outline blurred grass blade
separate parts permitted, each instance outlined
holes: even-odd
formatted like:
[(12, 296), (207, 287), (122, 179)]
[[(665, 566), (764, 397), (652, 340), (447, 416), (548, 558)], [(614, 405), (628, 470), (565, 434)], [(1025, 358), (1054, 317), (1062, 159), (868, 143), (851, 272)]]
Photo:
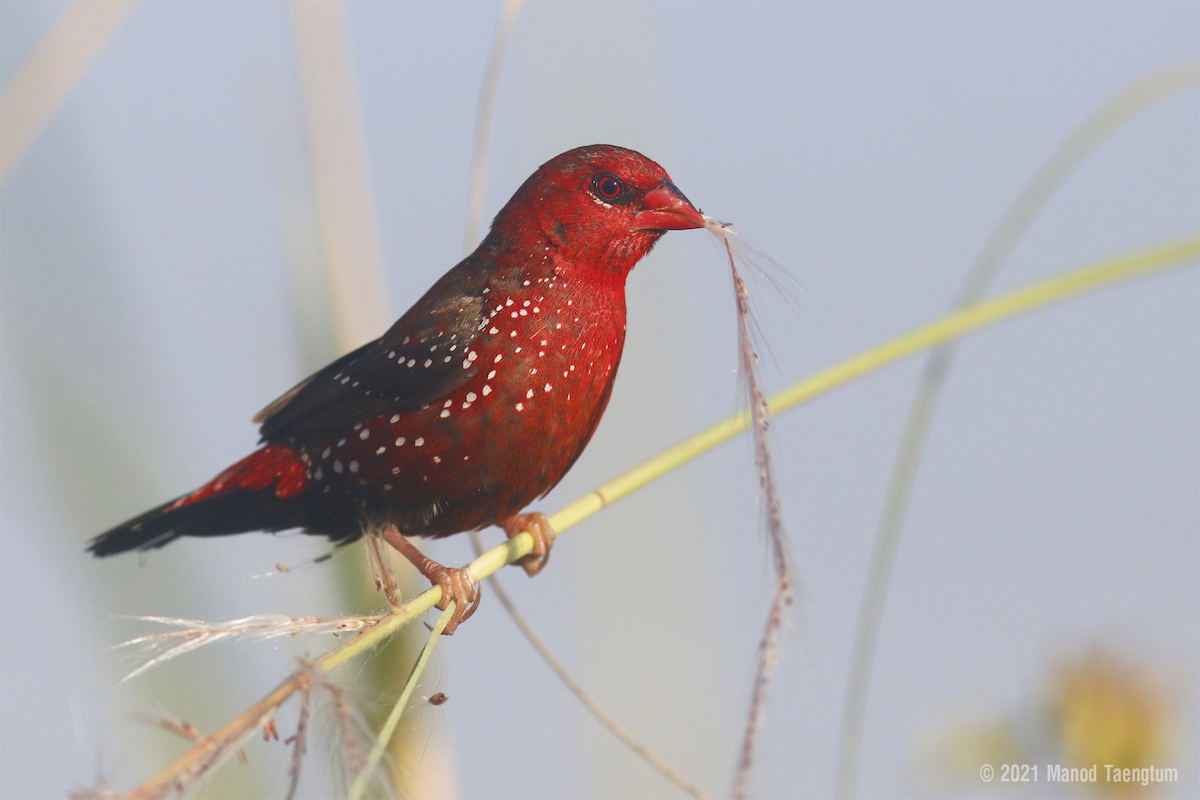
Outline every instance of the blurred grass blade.
[(1082, 160), (1116, 129), (1155, 103), (1177, 94), (1200, 87), (1200, 62), (1187, 62), (1152, 74), (1134, 83), (1109, 100), (1072, 133), (1039, 170), (1006, 214), (976, 260), (957, 294), (953, 308), (960, 308), (984, 298), (1001, 264), (1053, 194)]
[(465, 250), (468, 255), (479, 243), (482, 224), (482, 214), (488, 166), (488, 156), (495, 104), (501, 70), (509, 39), (521, 7), (523, 0), (505, 0), (487, 64), (478, 113), (469, 198)]
[(371, 193), (365, 146), (343, 10), (335, 0), (293, 0), (290, 6), (298, 54), (310, 150), (317, 193), (323, 247), (328, 273), (339, 349), (344, 353), (381, 335), (389, 323), (376, 217)]
[[(908, 414), (885, 497), (857, 629), (844, 708), (839, 746), (836, 797), (849, 799), (855, 795), (862, 734), (874, 652), (892, 566), (917, 467), (941, 391), (953, 361), (956, 343), (952, 342), (936, 348), (928, 358)], [(953, 307), (962, 308), (983, 298), (1001, 265), (1056, 190), (1082, 160), (1115, 129), (1150, 106), (1165, 98), (1200, 86), (1200, 63), (1191, 62), (1156, 72), (1132, 84), (1103, 105), (1076, 130), (1042, 166), (1001, 221), (963, 281)]]
[(63, 11), (47, 33), (25, 60), (4, 87), (0, 100), (0, 181), (17, 164), (35, 139), (89, 69), (135, 5), (138, 0), (76, 0)]

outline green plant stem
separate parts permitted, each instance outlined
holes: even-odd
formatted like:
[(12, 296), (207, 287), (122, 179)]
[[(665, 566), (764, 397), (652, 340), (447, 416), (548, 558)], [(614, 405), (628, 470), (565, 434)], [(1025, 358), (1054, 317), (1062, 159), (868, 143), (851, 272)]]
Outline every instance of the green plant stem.
[(347, 800), (358, 800), (362, 797), (371, 774), (379, 762), (389, 743), (406, 706), (433, 651), (435, 645), (453, 614), (455, 609), (455, 602), (451, 600), (433, 628), (429, 638), (411, 672), (399, 697), (380, 731), (363, 767), (355, 778), (347, 796)]
[[(1200, 258), (1200, 234), (1114, 259), (1107, 260), (1018, 290), (941, 318), (794, 384), (768, 399), (772, 414), (780, 413), (903, 358), (1000, 321), (1084, 293), (1186, 264)], [(559, 534), (619, 499), (690, 460), (745, 431), (750, 423), (748, 411), (723, 420), (571, 503), (549, 517), (550, 525)], [(272, 716), (276, 708), (296, 691), (304, 674), (297, 672), (245, 713), (196, 745), (127, 796), (133, 800), (158, 796), (179, 783), (182, 777), (206, 767)], [(341, 646), (314, 661), (313, 668), (324, 674), (378, 644), (441, 600), (441, 587), (436, 585), (385, 615)], [(466, 567), (477, 582), (531, 552), (534, 538), (526, 531), (485, 553)]]

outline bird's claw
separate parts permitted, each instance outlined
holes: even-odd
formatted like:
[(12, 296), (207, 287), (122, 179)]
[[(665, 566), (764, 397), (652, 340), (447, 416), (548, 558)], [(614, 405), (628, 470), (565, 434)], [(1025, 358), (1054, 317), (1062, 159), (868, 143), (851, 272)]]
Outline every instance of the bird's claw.
[(472, 616), (479, 606), (482, 592), (473, 585), (472, 578), (467, 569), (446, 567), (425, 556), (392, 524), (381, 529), (378, 534), (399, 552), (424, 576), (432, 583), (441, 587), (441, 598), (435, 607), (444, 611), (452, 599), (455, 603), (455, 610), (443, 631), (443, 635), (452, 635), (460, 623)]
[(523, 514), (517, 514), (502, 520), (500, 524), (507, 537), (511, 539), (523, 532), (529, 532), (535, 541), (531, 552), (515, 562), (525, 570), (528, 576), (533, 577), (543, 569), (548, 559), (556, 534), (545, 515), (538, 512)]
[(442, 588), (442, 597), (434, 607), (444, 611), (451, 600), (455, 602), (455, 610), (443, 631), (443, 635), (452, 635), (460, 623), (472, 616), (478, 608), (482, 594), (482, 587), (473, 585), (468, 570), (460, 568), (448, 568), (437, 564), (440, 569), (431, 570), (433, 574), (426, 576)]

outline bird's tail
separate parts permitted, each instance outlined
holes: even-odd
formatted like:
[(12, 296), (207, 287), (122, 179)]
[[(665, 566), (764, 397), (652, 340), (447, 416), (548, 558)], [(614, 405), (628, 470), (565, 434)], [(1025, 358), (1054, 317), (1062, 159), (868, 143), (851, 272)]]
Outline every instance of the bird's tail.
[(199, 490), (150, 510), (94, 538), (87, 549), (96, 556), (102, 557), (132, 550), (146, 550), (160, 547), (181, 536), (216, 536), (260, 530), (273, 531), (305, 526), (306, 520), (302, 503), (289, 501), (301, 493), (308, 483), (305, 465), (293, 450), (277, 446), (269, 446), (259, 450), (226, 470)]

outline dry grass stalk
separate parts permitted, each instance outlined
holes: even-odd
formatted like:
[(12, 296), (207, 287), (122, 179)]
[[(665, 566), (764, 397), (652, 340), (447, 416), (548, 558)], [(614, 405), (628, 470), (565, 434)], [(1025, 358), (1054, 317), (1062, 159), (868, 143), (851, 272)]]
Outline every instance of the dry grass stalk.
[(331, 693), (337, 726), (341, 741), (347, 769), (350, 774), (356, 774), (361, 770), (364, 763), (362, 750), (359, 745), (355, 730), (359, 722), (356, 712), (347, 699), (345, 688), (332, 682), (326, 682), (326, 687)]
[(753, 340), (753, 321), (749, 306), (749, 292), (737, 268), (731, 241), (738, 236), (731, 226), (708, 219), (706, 227), (722, 239), (729, 261), (737, 309), (740, 369), (747, 388), (756, 465), (766, 510), (766, 525), (776, 578), (773, 599), (759, 647), (759, 654), (734, 782), (733, 798), (746, 797), (753, 769), (758, 730), (763, 719), (770, 682), (778, 662), (778, 639), (784, 625), (786, 610), (793, 602), (793, 581), (789, 565), (789, 545), (783, 523), (782, 499), (776, 485), (768, 441), (770, 410), (758, 373), (758, 357)]
[(289, 784), (285, 796), (286, 800), (293, 800), (297, 791), (303, 762), (303, 758), (306, 752), (307, 736), (310, 713), (312, 684), (307, 663), (301, 662), (301, 674), (297, 680), (300, 687), (300, 710), (295, 734), (284, 742), (293, 746), (291, 762), (289, 768)]

